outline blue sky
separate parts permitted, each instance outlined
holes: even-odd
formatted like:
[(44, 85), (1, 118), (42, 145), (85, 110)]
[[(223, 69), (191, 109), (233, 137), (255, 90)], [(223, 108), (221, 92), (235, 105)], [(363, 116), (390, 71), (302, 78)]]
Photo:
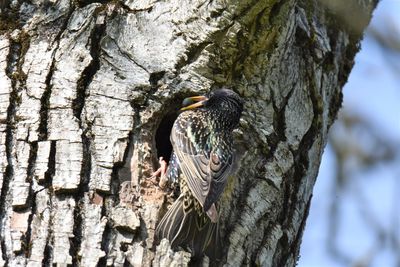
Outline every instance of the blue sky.
[[(386, 231), (392, 227), (397, 228), (397, 237), (400, 241), (400, 209), (397, 205), (400, 201), (400, 166), (399, 161), (379, 164), (375, 167), (354, 173), (346, 189), (333, 197), (332, 191), (334, 187), (336, 171), (335, 159), (332, 149), (329, 144), (325, 151), (314, 191), (310, 213), (303, 238), (299, 267), (336, 267), (351, 266), (361, 259), (371, 260), (369, 267), (390, 267), (399, 266), (399, 256), (386, 244), (377, 249), (376, 244), (377, 237), (371, 229), (371, 225), (365, 222), (362, 212), (363, 207), (373, 214), (377, 225)], [(400, 144), (400, 54), (389, 53), (382, 48), (368, 30), (361, 45), (361, 50), (356, 57), (356, 62), (344, 90), (344, 97), (343, 108), (361, 116), (370, 123), (384, 140), (390, 140), (394, 144)], [(382, 0), (375, 11), (370, 27), (380, 31), (382, 35), (392, 38), (400, 38), (400, 0)], [(327, 244), (328, 236), (329, 208), (333, 200), (341, 203), (339, 211), (340, 217), (338, 234), (335, 241), (337, 246), (350, 260), (351, 264), (338, 261), (328, 253)], [(361, 207), (359, 196), (363, 198)]]

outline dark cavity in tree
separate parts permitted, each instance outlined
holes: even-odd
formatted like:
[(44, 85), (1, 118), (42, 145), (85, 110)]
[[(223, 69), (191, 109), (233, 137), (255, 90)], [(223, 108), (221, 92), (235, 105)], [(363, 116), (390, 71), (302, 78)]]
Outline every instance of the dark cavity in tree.
[(160, 123), (156, 132), (155, 140), (157, 152), (157, 157), (163, 157), (166, 162), (169, 162), (170, 156), (171, 158), (172, 149), (172, 145), (170, 141), (170, 135), (173, 125), (174, 122), (178, 116), (179, 115), (177, 111), (173, 111), (175, 112), (170, 112), (165, 115), (162, 119)]

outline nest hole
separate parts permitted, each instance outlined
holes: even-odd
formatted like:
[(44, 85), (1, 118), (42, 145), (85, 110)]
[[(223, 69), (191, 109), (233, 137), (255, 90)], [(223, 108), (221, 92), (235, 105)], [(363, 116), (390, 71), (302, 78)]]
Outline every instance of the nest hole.
[(155, 141), (157, 152), (157, 158), (162, 157), (163, 157), (166, 162), (169, 162), (171, 156), (172, 150), (172, 145), (170, 141), (170, 135), (173, 125), (174, 122), (178, 116), (178, 112), (168, 112), (162, 119), (157, 129), (155, 137)]

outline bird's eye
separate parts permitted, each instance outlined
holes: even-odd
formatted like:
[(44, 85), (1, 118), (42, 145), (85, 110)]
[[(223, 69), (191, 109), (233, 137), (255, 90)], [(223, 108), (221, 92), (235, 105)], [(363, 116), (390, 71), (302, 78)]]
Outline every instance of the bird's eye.
[(223, 101), (222, 101), (220, 105), (222, 109), (230, 110), (229, 109), (229, 104), (227, 102)]

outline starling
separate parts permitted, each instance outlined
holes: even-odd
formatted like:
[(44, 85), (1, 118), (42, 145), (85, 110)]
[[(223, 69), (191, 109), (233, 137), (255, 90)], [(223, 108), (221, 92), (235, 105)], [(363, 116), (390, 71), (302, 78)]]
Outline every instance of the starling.
[(167, 170), (164, 163), (162, 168), (166, 178), (171, 182), (179, 180), (180, 195), (158, 224), (156, 234), (158, 240), (167, 238), (173, 248), (180, 247), (190, 248), (193, 257), (201, 256), (205, 253), (211, 258), (215, 257), (208, 252), (217, 249), (211, 244), (216, 244), (218, 237), (218, 213), (216, 204), (224, 190), (234, 160), (232, 131), (237, 127), (243, 108), (243, 100), (232, 90), (220, 89), (212, 92), (207, 96), (196, 96), (185, 99), (184, 104), (196, 102), (180, 110), (184, 110), (178, 117), (174, 123), (170, 137), (173, 148), (173, 152)]

